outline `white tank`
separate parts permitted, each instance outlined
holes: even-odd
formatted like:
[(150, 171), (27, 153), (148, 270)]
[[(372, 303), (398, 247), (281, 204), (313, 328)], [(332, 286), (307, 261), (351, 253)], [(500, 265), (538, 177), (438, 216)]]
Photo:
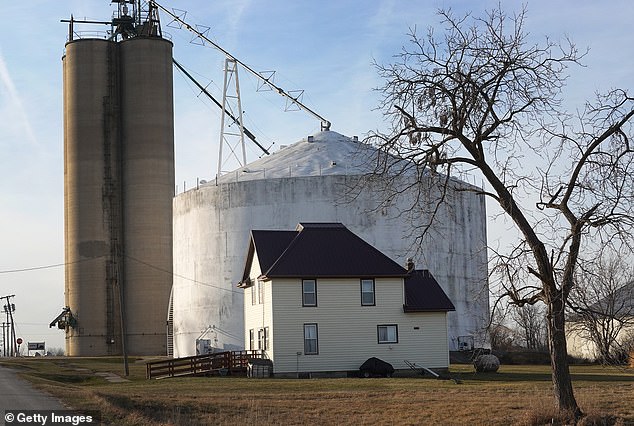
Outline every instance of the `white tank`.
[[(376, 192), (387, 184), (382, 180), (366, 182), (360, 191), (358, 184), (371, 169), (377, 150), (330, 130), (314, 135), (197, 188), (177, 195), (174, 200), (174, 282), (173, 291), (174, 357), (195, 355), (197, 338), (209, 338), (216, 349), (232, 350), (244, 348), (243, 291), (235, 286), (241, 278), (247, 253), (249, 233), (252, 229), (293, 230), (299, 222), (339, 222), (402, 265), (411, 257), (419, 269), (430, 269), (456, 307), (456, 311), (449, 313), (449, 343), (451, 349), (458, 349), (458, 339), (481, 342), (489, 313), (487, 270), (485, 199), (473, 192), (452, 190), (447, 196), (449, 204), (439, 210), (434, 226), (423, 241), (418, 241), (415, 226), (422, 226), (429, 217), (425, 212), (409, 210), (414, 192), (394, 197), (388, 205), (380, 206), (381, 195)], [(454, 181), (456, 187), (477, 189), (467, 183)]]

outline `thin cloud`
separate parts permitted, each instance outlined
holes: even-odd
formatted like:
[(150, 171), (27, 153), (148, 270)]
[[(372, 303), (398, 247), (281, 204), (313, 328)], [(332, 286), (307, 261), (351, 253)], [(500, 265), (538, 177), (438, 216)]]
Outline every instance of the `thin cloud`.
[(242, 23), (241, 23), (244, 13), (251, 4), (251, 0), (241, 0), (239, 1), (234, 1), (228, 4), (227, 5), (227, 13), (228, 13), (226, 25), (227, 25), (227, 40), (230, 44), (235, 46), (238, 40), (238, 36), (240, 32)]
[(12, 110), (16, 111), (18, 117), (21, 122), (21, 126), (26, 133), (28, 140), (35, 145), (38, 145), (38, 142), (25, 110), (22, 100), (19, 93), (14, 84), (7, 66), (1, 51), (0, 52), (0, 81), (5, 90), (8, 94), (8, 103)]

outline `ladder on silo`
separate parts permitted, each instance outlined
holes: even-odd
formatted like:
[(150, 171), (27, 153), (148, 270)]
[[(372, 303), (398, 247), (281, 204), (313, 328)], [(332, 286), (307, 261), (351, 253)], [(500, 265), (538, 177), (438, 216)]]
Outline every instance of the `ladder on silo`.
[(174, 351), (173, 338), (174, 340), (173, 325), (173, 287), (172, 287), (169, 298), (167, 318), (166, 333), (167, 343), (166, 341), (167, 351), (167, 357), (173, 358)]

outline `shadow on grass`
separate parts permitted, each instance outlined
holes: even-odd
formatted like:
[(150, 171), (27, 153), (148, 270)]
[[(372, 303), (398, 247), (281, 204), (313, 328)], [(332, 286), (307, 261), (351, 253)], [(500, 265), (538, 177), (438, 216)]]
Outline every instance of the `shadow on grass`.
[(462, 380), (466, 380), (486, 382), (516, 382), (539, 381), (551, 381), (551, 375), (543, 373), (511, 373), (507, 372), (487, 373), (475, 373), (477, 372), (467, 373), (462, 373), (456, 373), (452, 375), (459, 377)]
[(98, 382), (101, 380), (95, 376), (82, 374), (81, 375), (75, 374), (61, 374), (39, 373), (34, 373), (31, 375), (47, 380), (62, 383), (78, 384), (82, 384), (94, 382)]
[[(468, 380), (486, 382), (521, 382), (544, 381), (552, 381), (551, 373), (547, 373), (525, 372), (527, 373), (513, 372), (481, 373), (472, 372), (472, 373), (461, 372), (459, 373), (452, 373), (453, 376), (462, 380)], [(577, 374), (571, 373), (573, 382), (577, 381), (596, 382), (634, 382), (634, 376), (629, 375), (603, 374)]]

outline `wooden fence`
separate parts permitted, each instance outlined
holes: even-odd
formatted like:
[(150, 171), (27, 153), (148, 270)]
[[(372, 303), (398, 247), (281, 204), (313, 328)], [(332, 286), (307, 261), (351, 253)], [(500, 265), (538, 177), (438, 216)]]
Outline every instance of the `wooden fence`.
[(146, 364), (146, 377), (149, 379), (157, 379), (171, 377), (194, 376), (218, 374), (245, 374), (246, 372), (249, 359), (256, 358), (262, 358), (262, 352), (255, 350), (246, 350), (244, 351), (231, 351), (223, 352), (179, 358), (150, 362)]

